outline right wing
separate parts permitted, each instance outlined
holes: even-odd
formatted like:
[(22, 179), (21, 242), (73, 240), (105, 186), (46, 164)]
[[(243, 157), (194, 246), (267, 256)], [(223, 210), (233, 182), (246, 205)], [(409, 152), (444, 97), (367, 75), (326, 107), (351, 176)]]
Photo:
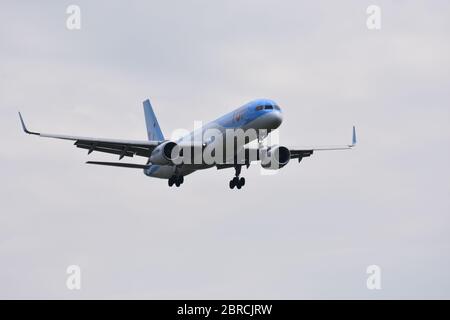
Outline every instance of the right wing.
[(19, 111), (20, 119), (24, 132), (28, 134), (37, 135), (41, 137), (51, 138), (75, 141), (74, 145), (78, 147), (78, 148), (87, 149), (89, 154), (94, 151), (95, 151), (119, 155), (119, 160), (126, 156), (131, 158), (135, 155), (149, 158), (154, 148), (164, 141), (150, 141), (128, 140), (93, 138), (85, 137), (54, 134), (49, 134), (30, 131), (28, 130)]
[(299, 163), (303, 157), (308, 157), (312, 155), (315, 151), (327, 151), (342, 150), (346, 150), (351, 149), (356, 146), (357, 141), (356, 136), (356, 130), (355, 126), (353, 126), (352, 135), (352, 143), (347, 145), (322, 146), (317, 146), (297, 147), (288, 148), (290, 149), (291, 159), (299, 159)]
[[(303, 158), (311, 156), (314, 152), (319, 151), (347, 150), (355, 147), (357, 142), (356, 137), (356, 131), (355, 126), (353, 126), (352, 137), (352, 143), (345, 145), (321, 146), (314, 146), (292, 147), (288, 147), (290, 154), (290, 159), (298, 159), (299, 163)], [(246, 147), (242, 149), (244, 153), (239, 164), (243, 164), (248, 165), (252, 162), (261, 160), (263, 154), (261, 153), (262, 149), (258, 148), (250, 148)], [(222, 169), (232, 167), (236, 165), (232, 163), (225, 163), (217, 165), (217, 169)]]

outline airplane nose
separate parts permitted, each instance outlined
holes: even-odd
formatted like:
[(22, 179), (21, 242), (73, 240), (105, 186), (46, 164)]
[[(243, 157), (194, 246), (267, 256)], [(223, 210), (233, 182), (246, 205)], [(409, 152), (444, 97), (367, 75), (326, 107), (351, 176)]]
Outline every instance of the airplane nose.
[(270, 114), (270, 124), (273, 130), (277, 128), (281, 125), (283, 118), (282, 113), (279, 111), (272, 111)]

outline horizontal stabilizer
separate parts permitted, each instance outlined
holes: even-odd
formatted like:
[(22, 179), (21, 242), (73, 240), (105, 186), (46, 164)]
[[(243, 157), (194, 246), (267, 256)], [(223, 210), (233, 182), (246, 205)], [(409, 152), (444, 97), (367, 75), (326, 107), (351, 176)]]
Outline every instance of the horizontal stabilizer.
[(147, 169), (151, 166), (149, 165), (145, 165), (129, 163), (108, 162), (89, 161), (85, 163), (88, 164), (103, 165), (108, 166), (123, 167), (128, 168)]

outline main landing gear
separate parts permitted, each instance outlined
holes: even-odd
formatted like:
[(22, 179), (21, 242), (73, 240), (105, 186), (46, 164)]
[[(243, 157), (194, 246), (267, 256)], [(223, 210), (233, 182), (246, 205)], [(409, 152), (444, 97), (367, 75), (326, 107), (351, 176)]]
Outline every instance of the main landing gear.
[(231, 181), (230, 179), (229, 185), (230, 189), (234, 189), (235, 186), (237, 189), (241, 189), (245, 184), (245, 178), (243, 177), (239, 177), (239, 176), (241, 172), (241, 166), (236, 166), (235, 169), (236, 171), (235, 176)]
[(175, 175), (170, 178), (169, 177), (168, 183), (169, 187), (172, 187), (174, 184), (177, 188), (178, 187), (184, 182), (184, 177), (182, 176), (175, 176)]

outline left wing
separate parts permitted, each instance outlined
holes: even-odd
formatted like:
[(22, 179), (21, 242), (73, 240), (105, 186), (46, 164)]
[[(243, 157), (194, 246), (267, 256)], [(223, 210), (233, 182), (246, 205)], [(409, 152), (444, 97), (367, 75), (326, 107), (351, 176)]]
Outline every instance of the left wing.
[(75, 141), (74, 145), (78, 147), (78, 148), (87, 149), (89, 154), (94, 151), (109, 153), (119, 155), (119, 160), (126, 156), (131, 158), (135, 155), (149, 158), (154, 148), (164, 141), (151, 141), (129, 140), (110, 139), (85, 137), (54, 134), (50, 134), (35, 132), (28, 130), (19, 111), (19, 115), (22, 126), (25, 133), (35, 135), (42, 137), (59, 139)]

